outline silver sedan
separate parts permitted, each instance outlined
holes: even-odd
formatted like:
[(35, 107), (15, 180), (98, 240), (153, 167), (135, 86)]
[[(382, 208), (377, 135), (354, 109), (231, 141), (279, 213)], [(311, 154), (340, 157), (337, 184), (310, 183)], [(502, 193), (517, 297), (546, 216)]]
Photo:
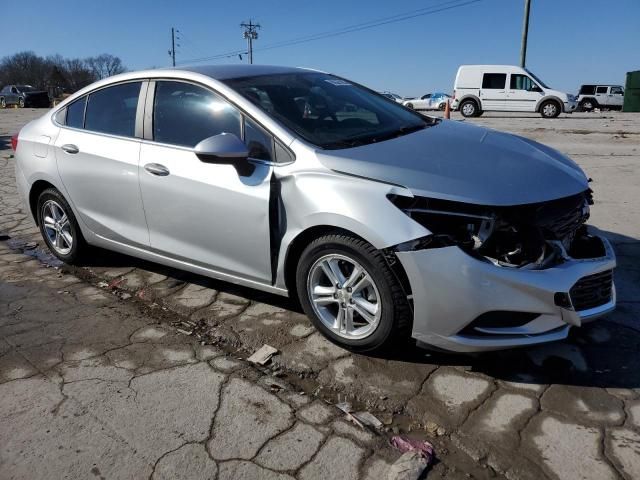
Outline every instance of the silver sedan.
[(90, 85), (22, 129), (16, 139), (16, 176), (19, 189), (51, 252), (67, 263), (79, 263), (96, 246), (280, 295), (297, 297), (314, 325), (333, 342), (356, 351), (379, 350), (412, 337), (420, 343), (454, 351), (479, 351), (528, 345), (566, 338), (569, 330), (611, 311), (615, 307), (614, 255), (607, 241), (589, 233), (585, 225), (592, 200), (586, 176), (573, 161), (548, 147), (526, 139), (457, 122), (424, 117), (352, 81), (317, 71), (269, 66), (220, 66), (125, 73)]

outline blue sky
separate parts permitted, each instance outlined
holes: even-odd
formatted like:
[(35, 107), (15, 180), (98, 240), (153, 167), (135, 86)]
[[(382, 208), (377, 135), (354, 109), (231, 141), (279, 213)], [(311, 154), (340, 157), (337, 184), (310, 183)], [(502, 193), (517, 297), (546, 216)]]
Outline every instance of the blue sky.
[[(130, 69), (169, 66), (170, 29), (173, 25), (182, 32), (181, 47), (176, 50), (178, 62), (246, 48), (239, 24), (250, 17), (261, 23), (260, 37), (255, 44), (254, 63), (313, 67), (341, 75), (380, 90), (391, 90), (403, 95), (417, 95), (433, 91), (451, 91), (456, 70), (460, 64), (481, 63), (518, 64), (524, 0), (482, 0), (466, 6), (344, 35), (282, 48), (260, 51), (259, 47), (427, 7), (455, 4), (455, 0), (399, 0), (393, 1), (353, 0), (291, 1), (247, 0), (234, 2), (210, 0), (127, 0), (91, 1), (61, 0), (57, 2), (32, 0), (18, 3), (22, 22), (4, 22), (0, 31), (0, 57), (22, 50), (32, 50), (41, 55), (59, 53), (67, 57), (84, 57), (106, 52), (118, 55)], [(574, 93), (581, 83), (624, 83), (625, 72), (640, 69), (640, 0), (532, 0), (527, 66), (552, 87)], [(239, 59), (234, 57), (207, 63), (238, 63)]]

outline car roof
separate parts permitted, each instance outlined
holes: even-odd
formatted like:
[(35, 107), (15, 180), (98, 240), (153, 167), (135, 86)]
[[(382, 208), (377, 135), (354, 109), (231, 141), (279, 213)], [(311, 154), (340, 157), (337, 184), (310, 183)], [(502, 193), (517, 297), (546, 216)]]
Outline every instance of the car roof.
[(316, 70), (294, 67), (267, 65), (253, 65), (244, 64), (240, 65), (216, 65), (194, 66), (182, 66), (176, 69), (205, 75), (217, 80), (221, 80), (246, 77), (266, 75), (279, 74), (302, 73)]

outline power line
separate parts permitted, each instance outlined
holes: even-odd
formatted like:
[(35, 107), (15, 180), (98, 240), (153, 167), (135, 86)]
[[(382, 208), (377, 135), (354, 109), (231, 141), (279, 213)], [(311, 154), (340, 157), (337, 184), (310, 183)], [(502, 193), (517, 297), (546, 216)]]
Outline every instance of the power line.
[[(268, 45), (254, 49), (257, 51), (261, 51), (284, 47), (351, 33), (389, 24), (429, 15), (479, 2), (484, 0), (468, 0), (460, 3), (460, 0), (450, 0), (445, 2), (427, 7), (369, 21), (347, 26), (337, 30), (328, 31), (296, 38)], [(243, 53), (242, 51), (236, 50), (212, 56), (186, 60), (180, 64), (191, 63), (195, 63), (231, 57)]]

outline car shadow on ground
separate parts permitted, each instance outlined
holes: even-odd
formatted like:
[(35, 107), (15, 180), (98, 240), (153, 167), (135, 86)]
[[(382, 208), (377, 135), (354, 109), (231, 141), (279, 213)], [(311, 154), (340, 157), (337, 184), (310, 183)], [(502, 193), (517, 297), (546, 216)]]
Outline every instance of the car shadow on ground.
[(0, 151), (5, 150), (11, 149), (11, 137), (9, 136), (0, 136)]
[[(620, 293), (628, 290), (632, 295), (640, 273), (640, 241), (626, 236), (593, 228), (594, 232), (605, 236), (611, 241), (617, 254), (618, 266), (616, 277), (619, 304), (618, 310), (606, 318), (572, 329), (568, 338), (563, 341), (531, 347), (474, 354), (458, 354), (427, 349), (414, 345), (403, 345), (379, 355), (367, 355), (373, 360), (392, 362), (445, 366), (465, 366), (496, 379), (535, 384), (559, 384), (605, 388), (640, 388), (640, 371), (637, 367), (637, 357), (640, 350), (640, 311), (634, 305), (636, 301), (621, 301)], [(164, 275), (170, 278), (203, 286), (298, 313), (302, 311), (296, 300), (290, 299), (175, 269), (98, 248), (89, 263), (84, 264), (89, 268), (136, 268)]]

